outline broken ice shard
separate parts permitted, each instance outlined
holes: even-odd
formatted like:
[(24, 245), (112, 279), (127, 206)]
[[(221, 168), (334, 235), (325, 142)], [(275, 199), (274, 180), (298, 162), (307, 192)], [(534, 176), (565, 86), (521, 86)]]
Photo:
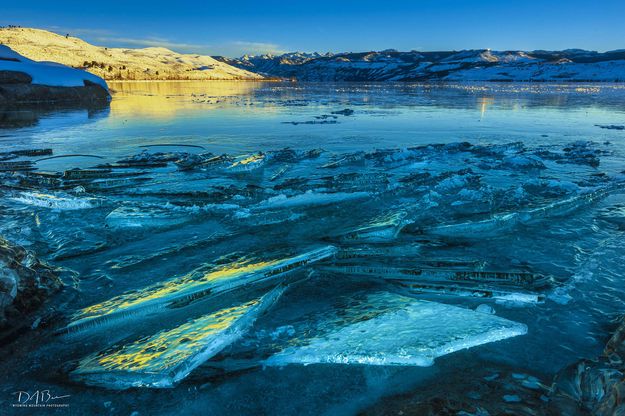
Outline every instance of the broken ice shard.
[(525, 272), (507, 272), (459, 269), (431, 268), (403, 268), (375, 265), (344, 264), (346, 265), (323, 266), (321, 270), (336, 273), (364, 276), (374, 276), (400, 285), (421, 293), (435, 293), (456, 296), (470, 296), (488, 298), (500, 300), (511, 300), (526, 303), (536, 303), (543, 300), (545, 296), (530, 291), (551, 285), (552, 279), (543, 275)]
[(289, 170), (290, 166), (288, 165), (282, 167), (271, 176), (269, 180), (272, 182), (273, 182), (280, 178)]
[(382, 265), (362, 265), (358, 264), (352, 265), (345, 265), (323, 266), (323, 270), (350, 274), (379, 276), (386, 279), (393, 280), (403, 280), (405, 279), (438, 282), (468, 282), (518, 286), (523, 287), (543, 287), (549, 283), (550, 279), (544, 275), (526, 272), (511, 272), (491, 271), (464, 269), (426, 268), (391, 267)]
[(608, 196), (616, 187), (606, 187), (590, 192), (585, 193), (578, 195), (540, 207), (521, 212), (519, 218), (522, 223), (529, 224), (547, 218), (559, 216), (563, 216), (588, 206)]
[(515, 213), (495, 215), (491, 218), (485, 220), (441, 225), (430, 227), (424, 230), (427, 234), (445, 239), (463, 238), (476, 238), (493, 237), (511, 230), (519, 223), (519, 214)]
[(374, 190), (385, 189), (389, 183), (388, 174), (381, 172), (377, 172), (375, 173), (344, 173), (334, 176), (323, 178), (327, 187), (332, 188), (345, 188), (363, 190)]
[(315, 328), (309, 329), (300, 334), (301, 338), (290, 340), (287, 346), (266, 360), (265, 365), (278, 366), (289, 364), (313, 364), (317, 363), (379, 365), (431, 366), (435, 358), (461, 350), (525, 334), (528, 330), (525, 325), (492, 315), (485, 314), (464, 308), (406, 297), (379, 291), (362, 297), (352, 297), (343, 308), (332, 316), (322, 316)]
[[(86, 189), (93, 192), (115, 190), (121, 188), (126, 189), (139, 186), (151, 180), (151, 178), (139, 176), (137, 175), (129, 177), (123, 177), (112, 175), (110, 177), (102, 179), (98, 179), (82, 184)], [(138, 172), (138, 174), (143, 174), (143, 172)]]
[(36, 169), (32, 161), (22, 161), (6, 162), (2, 161), (4, 162), (0, 162), (0, 172), (7, 171), (27, 171)]
[(22, 192), (11, 199), (17, 202), (33, 206), (53, 209), (66, 210), (70, 210), (87, 209), (97, 207), (99, 204), (99, 200), (95, 198), (83, 197), (77, 197), (66, 194), (48, 194), (33, 192)]
[(112, 169), (83, 169), (75, 168), (64, 171), (63, 176), (63, 180), (82, 180), (99, 179), (108, 178), (112, 176)]
[(540, 207), (506, 214), (497, 214), (488, 219), (480, 221), (473, 221), (435, 226), (424, 229), (424, 233), (446, 239), (493, 237), (509, 232), (521, 224), (530, 224), (548, 218), (566, 215), (583, 208), (604, 198), (619, 187), (615, 185), (579, 195), (578, 195)]
[(244, 260), (208, 270), (196, 270), (180, 278), (165, 281), (144, 289), (124, 294), (80, 310), (74, 317), (74, 319), (62, 332), (72, 333), (103, 325), (107, 325), (123, 322), (128, 316), (140, 316), (150, 314), (154, 315), (168, 308), (175, 308), (184, 306), (200, 299), (226, 292), (248, 285), (259, 285), (263, 283), (274, 282), (280, 277), (289, 272), (315, 262), (331, 257), (336, 253), (337, 249), (332, 246), (325, 246), (296, 256), (269, 260)]
[(418, 242), (414, 244), (404, 245), (382, 245), (373, 247), (360, 245), (347, 248), (343, 248), (337, 253), (336, 258), (340, 260), (361, 258), (380, 257), (409, 257), (420, 256), (422, 247)]
[(407, 214), (403, 211), (394, 213), (377, 218), (366, 225), (346, 233), (340, 236), (340, 240), (344, 242), (366, 242), (377, 243), (394, 241), (404, 225), (404, 219)]
[(337, 168), (341, 166), (357, 162), (363, 161), (366, 155), (364, 151), (360, 151), (354, 153), (345, 155), (320, 167), (323, 168)]
[(227, 171), (232, 172), (248, 172), (256, 169), (264, 165), (266, 161), (266, 156), (262, 153), (259, 153), (243, 158), (235, 162), (227, 167)]
[(274, 303), (284, 290), (284, 286), (278, 286), (264, 296), (244, 302), (239, 302), (185, 323), (175, 328), (161, 331), (149, 337), (144, 337), (126, 345), (116, 345), (83, 359), (70, 376), (87, 384), (116, 389), (124, 389), (134, 387), (172, 387), (200, 365), (237, 339), (250, 328), (258, 316)]
[(253, 207), (255, 209), (266, 209), (289, 208), (317, 206), (325, 205), (360, 199), (365, 199), (371, 195), (367, 192), (354, 192), (346, 193), (342, 192), (330, 193), (308, 191), (304, 193), (289, 197), (283, 194), (272, 197), (260, 203)]
[(177, 209), (174, 207), (142, 206), (138, 207), (132, 206), (122, 206), (117, 208), (108, 214), (105, 219), (106, 226), (115, 229), (134, 229), (167, 228), (183, 224), (190, 221), (194, 218), (191, 211), (185, 210), (181, 207)]

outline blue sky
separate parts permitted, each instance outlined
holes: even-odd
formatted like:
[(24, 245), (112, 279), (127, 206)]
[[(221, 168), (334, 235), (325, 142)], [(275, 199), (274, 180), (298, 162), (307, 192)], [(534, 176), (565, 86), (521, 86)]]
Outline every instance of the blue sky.
[(494, 0), (478, 1), (440, 0), (389, 1), (289, 1), (259, 0), (254, 2), (243, 0), (213, 2), (207, 1), (164, 0), (141, 1), (3, 0), (0, 9), (0, 25), (11, 24), (49, 29), (61, 33), (69, 33), (98, 45), (132, 47), (165, 46), (176, 51), (228, 56), (297, 50), (327, 52), (380, 50), (390, 48), (401, 50), (440, 50), (481, 48), (526, 50), (580, 48), (604, 51), (625, 48), (625, 0), (541, 0)]

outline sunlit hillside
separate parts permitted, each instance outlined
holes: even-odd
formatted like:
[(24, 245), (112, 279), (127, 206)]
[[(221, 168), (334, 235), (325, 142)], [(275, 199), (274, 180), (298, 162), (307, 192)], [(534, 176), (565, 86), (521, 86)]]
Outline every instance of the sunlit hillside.
[(180, 54), (165, 48), (153, 47), (140, 49), (110, 48), (92, 45), (78, 38), (60, 35), (47, 31), (38, 29), (10, 27), (12, 28), (0, 28), (0, 44), (4, 44), (28, 58), (39, 61), (54, 61), (77, 68), (82, 68), (107, 80), (206, 80), (261, 79), (261, 76), (216, 60), (208, 56), (185, 54)]

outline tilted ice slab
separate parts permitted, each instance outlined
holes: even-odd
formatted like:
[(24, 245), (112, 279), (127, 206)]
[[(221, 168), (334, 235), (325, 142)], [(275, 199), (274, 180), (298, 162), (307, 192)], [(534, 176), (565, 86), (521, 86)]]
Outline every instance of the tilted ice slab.
[(105, 222), (108, 227), (116, 229), (135, 229), (166, 228), (181, 225), (192, 220), (193, 218), (192, 212), (186, 212), (182, 210), (176, 210), (163, 207), (139, 207), (123, 206), (115, 209), (109, 213), (105, 219)]
[(440, 225), (428, 228), (424, 230), (427, 234), (443, 238), (479, 238), (494, 237), (511, 231), (520, 224), (527, 225), (532, 224), (544, 219), (563, 216), (584, 208), (606, 197), (619, 187), (615, 185), (575, 196), (551, 203), (541, 207), (505, 214), (498, 214), (486, 220)]
[(530, 291), (552, 284), (551, 278), (544, 275), (524, 272), (507, 272), (469, 269), (458, 269), (439, 267), (393, 267), (382, 265), (342, 264), (323, 266), (319, 269), (329, 272), (362, 276), (371, 276), (399, 284), (416, 292), (442, 294), (454, 296), (490, 298), (498, 300), (528, 303), (537, 303), (544, 300), (544, 295)]
[(389, 242), (395, 240), (405, 223), (404, 219), (407, 214), (404, 210), (388, 215), (374, 220), (368, 224), (345, 233), (340, 236), (340, 240), (347, 243), (354, 242), (358, 243), (367, 242), (374, 243)]
[(266, 209), (289, 208), (325, 205), (367, 198), (371, 195), (367, 192), (353, 192), (347, 193), (343, 192), (329, 193), (307, 191), (305, 193), (289, 197), (285, 195), (278, 195), (261, 202), (253, 207), (255, 209)]
[(582, 209), (605, 198), (613, 192), (619, 189), (619, 185), (614, 185), (568, 198), (540, 207), (521, 212), (518, 219), (525, 224), (530, 224), (545, 218), (567, 215), (579, 209)]
[(28, 205), (39, 207), (63, 210), (76, 210), (93, 208), (99, 206), (99, 200), (95, 198), (83, 197), (77, 197), (65, 194), (47, 194), (35, 192), (22, 192), (11, 199), (17, 202)]
[(317, 332), (315, 336), (288, 347), (268, 358), (264, 364), (271, 366), (281, 366), (287, 364), (313, 364), (317, 363), (336, 364), (431, 366), (436, 358), (462, 350), (528, 333), (526, 325), (488, 314), (444, 304), (414, 299), (384, 292), (367, 295), (364, 300), (353, 301), (332, 320), (328, 320)]
[(296, 256), (263, 261), (246, 260), (207, 270), (196, 270), (180, 278), (165, 281), (138, 291), (130, 292), (80, 310), (74, 317), (73, 321), (62, 331), (72, 333), (107, 324), (119, 323), (129, 316), (138, 316), (150, 314), (156, 314), (168, 308), (178, 308), (200, 299), (226, 292), (248, 285), (254, 285), (274, 280), (289, 272), (307, 265), (333, 256), (338, 250), (332, 246), (326, 246)]
[(115, 346), (87, 357), (80, 362), (78, 367), (71, 374), (72, 378), (87, 384), (116, 389), (124, 389), (134, 387), (172, 387), (197, 367), (243, 335), (252, 325), (258, 316), (262, 314), (285, 290), (284, 286), (278, 286), (264, 296), (249, 301), (235, 304), (195, 319), (175, 328), (161, 331), (149, 337), (140, 339), (130, 344)]
[(122, 206), (118, 207), (109, 213), (105, 219), (106, 225), (111, 228), (120, 229), (149, 229), (168, 228), (184, 224), (196, 220), (199, 216), (214, 212), (229, 211), (240, 207), (234, 204), (211, 204), (187, 206), (178, 206), (167, 203), (163, 205), (156, 205)]
[(450, 224), (446, 224), (425, 229), (427, 234), (444, 238), (456, 238), (460, 237), (477, 238), (493, 237), (509, 231), (519, 224), (519, 213), (509, 213), (511, 214), (495, 215), (489, 219), (481, 221), (474, 221), (462, 223)]
[(248, 172), (263, 166), (267, 160), (266, 156), (262, 153), (258, 153), (241, 159), (235, 162), (225, 169), (229, 172)]

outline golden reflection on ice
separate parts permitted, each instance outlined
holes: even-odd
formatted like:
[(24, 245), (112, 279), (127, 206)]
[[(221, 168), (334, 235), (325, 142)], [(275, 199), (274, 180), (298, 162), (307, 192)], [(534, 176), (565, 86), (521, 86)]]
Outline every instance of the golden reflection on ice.
[(494, 104), (494, 98), (492, 97), (483, 97), (479, 99), (480, 109), (480, 119), (483, 119), (487, 110), (490, 105)]
[(251, 308), (259, 303), (258, 299), (239, 305), (223, 309), (211, 314), (196, 319), (171, 330), (162, 331), (148, 338), (141, 339), (131, 344), (126, 345), (113, 352), (105, 352), (95, 358), (90, 357), (81, 362), (81, 370), (92, 369), (92, 365), (107, 370), (135, 371), (146, 370), (153, 372), (160, 372), (174, 367), (183, 362), (196, 353), (205, 345), (207, 339), (227, 329)]
[(172, 280), (152, 286), (142, 290), (118, 296), (104, 302), (90, 306), (79, 311), (75, 317), (79, 319), (97, 315), (105, 315), (123, 309), (140, 305), (156, 299), (162, 298), (168, 295), (185, 291), (190, 291), (208, 283), (214, 283), (226, 281), (247, 274), (258, 272), (265, 268), (278, 264), (282, 260), (275, 260), (252, 263), (244, 262), (232, 263), (209, 272), (199, 277), (195, 274), (191, 273), (181, 278)]
[(235, 163), (233, 166), (240, 165), (246, 165), (254, 162), (259, 161), (264, 159), (264, 155), (260, 154), (255, 154)]

